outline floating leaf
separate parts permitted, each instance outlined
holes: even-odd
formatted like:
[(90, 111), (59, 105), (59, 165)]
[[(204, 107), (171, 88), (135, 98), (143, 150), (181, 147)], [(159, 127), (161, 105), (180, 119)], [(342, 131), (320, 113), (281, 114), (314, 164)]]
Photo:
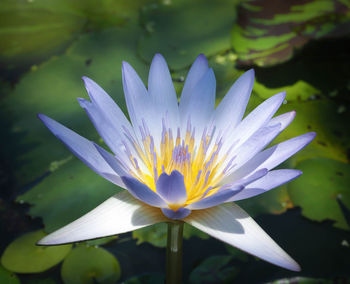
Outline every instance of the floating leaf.
[[(311, 39), (318, 39), (328, 35), (336, 29), (339, 34), (341, 27), (337, 29), (341, 24), (350, 20), (350, 7), (343, 1), (337, 0), (280, 1), (268, 0), (266, 1), (254, 0), (247, 2), (243, 2), (239, 5), (237, 25), (235, 25), (232, 31), (232, 43), (233, 47), (236, 52), (241, 63), (248, 65), (256, 64), (262, 66), (273, 65), (288, 60), (293, 54), (294, 50), (304, 45)], [(343, 28), (343, 33), (347, 32), (346, 24)]]
[(288, 159), (288, 167), (295, 167), (297, 163), (303, 160), (315, 157), (325, 157), (344, 162), (348, 162), (347, 151), (350, 140), (350, 134), (348, 130), (349, 112), (340, 113), (337, 111), (338, 107), (336, 103), (327, 99), (320, 99), (322, 100), (317, 100), (298, 103), (294, 102), (282, 105), (278, 113), (279, 114), (294, 110), (296, 111), (296, 116), (294, 120), (274, 141), (274, 143), (278, 143), (307, 132), (315, 131), (317, 135), (310, 145), (295, 155)]
[(135, 276), (130, 278), (123, 282), (121, 283), (124, 284), (163, 284), (164, 282), (164, 276), (161, 274), (143, 274), (145, 275)]
[(200, 283), (232, 283), (233, 279), (234, 279), (238, 272), (238, 268), (228, 265), (232, 258), (232, 256), (211, 256), (203, 261), (202, 263), (191, 272), (189, 279), (189, 283), (193, 284)]
[(117, 239), (119, 237), (117, 236), (108, 236), (110, 237), (106, 237), (93, 240), (89, 240), (85, 242), (86, 245), (91, 246), (99, 246), (104, 245)]
[(51, 163), (64, 160), (71, 154), (63, 144), (56, 139), (36, 117), (36, 113), (44, 113), (78, 132), (80, 134), (96, 141), (99, 139), (96, 131), (85, 113), (76, 100), (77, 97), (87, 97), (81, 76), (85, 75), (95, 80), (125, 109), (124, 97), (122, 91), (121, 66), (122, 60), (130, 62), (141, 75), (146, 73), (145, 65), (136, 57), (136, 39), (140, 30), (132, 25), (125, 29), (116, 28), (97, 33), (93, 33), (83, 36), (72, 46), (67, 54), (49, 61), (25, 75), (15, 89), (13, 93), (9, 94), (5, 100), (6, 107), (11, 111), (14, 118), (12, 132), (26, 134), (21, 140), (22, 151), (17, 153), (18, 166), (16, 176), (21, 185), (31, 182), (45, 173), (50, 167)]
[(284, 212), (289, 208), (294, 207), (290, 199), (286, 186), (282, 186), (277, 188), (276, 188), (266, 192), (260, 195), (237, 202), (243, 208), (252, 216), (256, 216), (260, 214), (264, 214), (268, 213), (273, 214), (280, 214)]
[(102, 248), (88, 247), (81, 246), (72, 250), (70, 254), (66, 258), (62, 264), (61, 275), (64, 283), (68, 284), (73, 283), (77, 284), (81, 283), (85, 284), (90, 283), (102, 283), (106, 284), (111, 283), (116, 283), (122, 274), (118, 260), (110, 253)]
[(14, 240), (5, 250), (1, 258), (2, 265), (7, 269), (14, 272), (23, 273), (36, 273), (45, 271), (61, 262), (68, 254), (71, 249), (71, 245), (65, 245), (53, 247), (37, 246), (36, 243), (46, 235), (42, 230), (28, 233)]
[[(162, 247), (160, 248), (166, 247), (167, 241), (167, 223), (160, 223), (154, 225), (139, 229), (132, 232), (133, 238), (137, 240), (137, 244), (140, 244), (144, 242), (147, 242), (157, 247)], [(208, 235), (195, 228), (192, 226), (185, 223), (184, 226), (183, 236), (185, 239), (189, 239), (194, 236), (203, 239), (208, 239), (209, 237)]]
[(18, 1), (6, 0), (2, 2), (0, 10), (0, 39), (1, 43), (0, 52), (0, 61), (10, 69), (19, 65), (31, 64), (44, 59), (56, 53), (63, 51), (83, 27), (85, 23), (85, 19), (72, 11), (70, 12), (64, 9), (65, 1), (52, 0), (49, 5), (45, 4), (46, 1)]
[(26, 202), (32, 205), (29, 210), (29, 214), (34, 217), (42, 217), (45, 225), (45, 231), (49, 233), (73, 221), (88, 212), (120, 190), (118, 187), (95, 174), (79, 160), (75, 158), (51, 174), (25, 194), (21, 195), (16, 199), (21, 203)]
[(169, 65), (172, 69), (180, 69), (190, 65), (197, 56), (201, 53), (208, 55), (212, 55), (218, 52), (226, 50), (230, 48), (230, 29), (231, 29), (236, 17), (234, 1), (224, 0), (219, 3), (208, 0), (187, 1), (184, 0), (171, 2), (147, 9), (144, 9), (143, 19), (143, 23), (146, 29), (150, 34), (142, 38), (139, 43), (139, 54), (149, 62), (157, 51), (161, 53), (165, 56)]
[(276, 94), (280, 92), (285, 91), (287, 94), (286, 99), (287, 101), (291, 101), (298, 100), (298, 101), (305, 100), (309, 99), (310, 97), (314, 97), (321, 94), (320, 90), (317, 89), (311, 85), (306, 82), (302, 81), (297, 81), (295, 84), (278, 88), (268, 88), (256, 81), (254, 84), (254, 88), (253, 90), (263, 99), (267, 99)]
[(304, 171), (308, 175), (303, 175), (288, 186), (290, 196), (294, 204), (301, 207), (303, 215), (313, 220), (322, 221), (326, 219), (330, 219), (335, 221), (335, 226), (344, 229), (349, 229), (349, 225), (347, 224), (343, 214), (337, 201), (338, 198), (348, 208), (350, 208), (350, 193), (349, 189), (350, 179), (350, 165), (329, 159), (319, 158), (315, 158), (300, 162), (297, 166), (300, 170)]
[(20, 284), (20, 281), (17, 276), (13, 273), (7, 270), (1, 265), (0, 266), (0, 283), (13, 284)]
[(330, 280), (313, 278), (305, 277), (294, 277), (292, 278), (286, 278), (277, 280), (270, 282), (265, 283), (268, 284), (297, 284), (295, 283), (302, 284), (330, 284), (334, 283), (334, 282)]

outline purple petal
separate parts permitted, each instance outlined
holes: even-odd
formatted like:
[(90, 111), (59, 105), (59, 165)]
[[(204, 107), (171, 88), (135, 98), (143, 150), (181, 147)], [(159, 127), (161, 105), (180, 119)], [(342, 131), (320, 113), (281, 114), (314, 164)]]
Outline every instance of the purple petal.
[(259, 168), (264, 168), (271, 169), (277, 166), (309, 144), (315, 137), (317, 133), (310, 132), (288, 140), (276, 145), (260, 153), (262, 156), (265, 151), (271, 151), (270, 149), (274, 149), (273, 153), (270, 155), (268, 159), (259, 166)]
[[(257, 107), (243, 119), (243, 120), (233, 131), (229, 132), (225, 138), (225, 140), (230, 141), (235, 141), (239, 136), (239, 141), (236, 147), (238, 147), (241, 145), (259, 129), (267, 124), (278, 109), (282, 103), (286, 95), (285, 91), (277, 94), (266, 100)], [(226, 147), (222, 149), (223, 151), (231, 146), (227, 145)]]
[(210, 119), (213, 113), (215, 105), (215, 101), (216, 83), (215, 76), (213, 71), (210, 67), (206, 73), (199, 81), (193, 89), (192, 93), (187, 105), (184, 105), (181, 110), (182, 126), (186, 125), (189, 117), (191, 118), (191, 123), (196, 126), (196, 134), (200, 135), (205, 126)]
[(148, 81), (148, 90), (149, 94), (153, 101), (155, 109), (154, 115), (157, 116), (160, 122), (166, 113), (171, 127), (175, 130), (178, 125), (179, 114), (178, 107), (178, 103), (176, 93), (167, 64), (165, 60), (162, 55), (156, 54), (153, 59), (150, 69)]
[(157, 207), (168, 207), (166, 203), (158, 194), (153, 191), (147, 186), (136, 179), (131, 177), (124, 176), (123, 175), (122, 180), (130, 193), (136, 198), (152, 206)]
[(159, 195), (170, 204), (176, 204), (181, 205), (186, 202), (187, 198), (187, 193), (184, 181), (184, 177), (179, 171), (173, 170), (169, 176), (165, 173), (162, 173), (159, 177), (156, 183), (156, 190)]
[(192, 210), (197, 210), (204, 209), (216, 206), (227, 201), (229, 199), (240, 192), (244, 187), (242, 186), (234, 186), (234, 187), (227, 189), (220, 190), (216, 193), (210, 196), (188, 205), (187, 208), (191, 209)]
[(255, 172), (249, 176), (243, 179), (238, 180), (233, 183), (233, 185), (241, 185), (245, 187), (250, 184), (260, 179), (268, 174), (268, 169), (267, 171), (266, 167)]
[(126, 176), (129, 174), (125, 171), (127, 171), (118, 161), (114, 156), (98, 145), (94, 143), (94, 147), (95, 146), (97, 150), (105, 160), (116, 173), (120, 176)]
[(229, 128), (233, 129), (241, 120), (245, 111), (253, 87), (254, 81), (254, 70), (252, 69), (243, 74), (233, 85), (222, 100), (216, 109), (214, 118), (216, 126), (223, 131)]
[(142, 81), (136, 72), (129, 63), (123, 61), (122, 68), (122, 72), (124, 93), (129, 115), (134, 128), (137, 129), (136, 133), (138, 133), (138, 125), (142, 125), (142, 117), (147, 121), (149, 121), (153, 112), (153, 108), (151, 100), (149, 95)]
[(115, 184), (124, 187), (124, 186), (120, 178), (105, 161), (97, 150), (92, 142), (81, 136), (52, 119), (42, 114), (38, 114), (38, 117), (52, 133), (66, 145), (71, 151), (75, 155), (81, 160), (90, 168), (103, 177)]
[(246, 199), (263, 193), (269, 190), (284, 184), (293, 180), (301, 175), (303, 173), (299, 170), (291, 169), (282, 169), (278, 170), (274, 170), (269, 172), (268, 174), (252, 183), (246, 188), (232, 198), (230, 201), (236, 201)]
[(186, 78), (182, 92), (180, 102), (180, 111), (182, 115), (184, 113), (183, 108), (187, 108), (186, 107), (189, 103), (190, 98), (192, 95), (192, 91), (202, 77), (205, 75), (209, 68), (208, 67), (208, 62), (206, 58), (203, 54), (200, 54), (195, 61), (191, 67)]
[(181, 207), (183, 208), (180, 208), (176, 211), (174, 211), (170, 209), (165, 208), (161, 208), (162, 211), (164, 215), (170, 219), (177, 220), (182, 219), (188, 216), (191, 212), (191, 210)]

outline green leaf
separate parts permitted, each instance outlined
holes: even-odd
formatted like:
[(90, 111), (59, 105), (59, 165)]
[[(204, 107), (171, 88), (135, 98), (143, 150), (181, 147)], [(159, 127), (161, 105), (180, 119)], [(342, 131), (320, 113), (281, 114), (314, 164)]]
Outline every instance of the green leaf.
[(55, 0), (51, 1), (50, 5), (45, 5), (44, 1), (16, 1), (6, 0), (2, 2), (0, 10), (0, 40), (2, 43), (0, 49), (0, 63), (7, 64), (9, 69), (19, 65), (21, 66), (42, 60), (56, 53), (63, 51), (83, 27), (85, 23), (85, 19), (78, 15), (64, 10), (64, 2)]
[(203, 261), (202, 263), (191, 272), (189, 279), (189, 283), (193, 284), (202, 283), (232, 283), (233, 279), (234, 279), (238, 272), (238, 268), (228, 265), (232, 258), (232, 256), (211, 256)]
[(75, 157), (74, 159), (58, 169), (26, 193), (18, 197), (17, 201), (21, 203), (25, 202), (32, 205), (29, 210), (29, 214), (33, 217), (42, 217), (45, 225), (45, 232), (51, 232), (75, 220), (91, 210), (104, 201), (118, 192), (121, 189), (96, 174), (79, 160)]
[(123, 282), (121, 283), (124, 284), (163, 284), (164, 282), (164, 276), (161, 274), (143, 274), (145, 275), (135, 276), (130, 278)]
[(296, 116), (294, 120), (274, 141), (274, 143), (278, 143), (307, 132), (314, 131), (317, 135), (311, 144), (287, 160), (287, 168), (294, 167), (299, 162), (303, 160), (315, 157), (323, 157), (346, 162), (348, 161), (347, 150), (350, 140), (348, 129), (349, 112), (341, 113), (338, 112), (338, 105), (333, 101), (326, 99), (322, 99), (318, 100), (297, 103), (293, 102), (282, 105), (277, 114), (281, 114), (292, 110), (296, 110)]
[(271, 0), (264, 1), (255, 0), (247, 2), (243, 2), (239, 5), (238, 12), (238, 20), (232, 31), (232, 43), (233, 47), (236, 52), (241, 63), (248, 65), (255, 64), (261, 66), (266, 66), (273, 65), (288, 60), (293, 54), (295, 49), (303, 46), (311, 39), (318, 39), (330, 34), (337, 29), (337, 33), (347, 33), (346, 25), (342, 26), (342, 24), (350, 20), (350, 10), (348, 6), (341, 1), (321, 0), (308, 0), (298, 4), (291, 1), (281, 1), (275, 2)]
[(190, 65), (199, 54), (203, 53), (209, 56), (219, 52), (230, 48), (230, 29), (231, 29), (236, 17), (234, 1), (223, 0), (219, 4), (209, 0), (205, 0), (187, 1), (184, 0), (171, 2), (157, 6), (152, 6), (144, 11), (142, 18), (144, 26), (150, 35), (142, 37), (139, 43), (139, 52), (142, 57), (149, 62), (157, 51), (165, 56), (169, 65), (173, 69), (180, 69)]
[(13, 273), (7, 270), (1, 265), (0, 266), (0, 283), (13, 284), (20, 284), (20, 281), (17, 276)]
[[(140, 244), (144, 242), (147, 242), (157, 247), (161, 248), (166, 247), (167, 241), (167, 223), (161, 223), (139, 229), (132, 232), (133, 238), (137, 240), (136, 244)], [(185, 223), (184, 226), (183, 236), (185, 239), (189, 239), (192, 237), (197, 237), (203, 239), (208, 239), (209, 237), (208, 235), (197, 229), (192, 226)]]
[(71, 249), (71, 245), (65, 245), (53, 247), (37, 246), (36, 243), (46, 235), (42, 230), (28, 233), (14, 240), (5, 250), (1, 258), (1, 264), (7, 269), (14, 272), (23, 273), (36, 273), (45, 271), (56, 265), (60, 262), (67, 256)]
[(280, 214), (284, 212), (289, 208), (294, 207), (290, 199), (286, 186), (281, 186), (276, 188), (254, 197), (243, 200), (237, 202), (237, 204), (246, 210), (250, 215), (255, 216), (268, 213), (273, 214)]
[(136, 57), (136, 40), (140, 31), (137, 27), (129, 26), (125, 29), (117, 28), (109, 29), (102, 32), (93, 33), (82, 36), (69, 50), (65, 55), (50, 60), (25, 75), (12, 93), (7, 96), (4, 102), (6, 107), (12, 112), (14, 119), (12, 130), (13, 135), (20, 133), (24, 136), (20, 141), (22, 150), (17, 152), (18, 166), (16, 170), (16, 177), (21, 185), (31, 182), (44, 174), (50, 167), (51, 163), (64, 160), (71, 154), (64, 145), (57, 140), (36, 117), (36, 113), (44, 113), (90, 139), (98, 141), (98, 136), (95, 129), (82, 108), (78, 104), (76, 97), (88, 97), (81, 79), (83, 75), (90, 77), (101, 85), (118, 103), (125, 110), (124, 96), (122, 91), (121, 64), (123, 60), (128, 61), (139, 73), (143, 78), (146, 71), (145, 65)]
[(286, 99), (288, 101), (292, 101), (296, 100), (300, 101), (302, 100), (306, 100), (313, 96), (321, 95), (321, 91), (317, 89), (308, 83), (303, 81), (298, 81), (294, 84), (289, 86), (285, 86), (277, 88), (268, 88), (256, 81), (254, 84), (254, 88), (253, 90), (263, 99), (267, 99), (276, 94), (285, 90), (287, 94)]
[(285, 278), (265, 283), (268, 284), (292, 284), (296, 283), (301, 284), (321, 284), (319, 283), (325, 284), (329, 284), (334, 283), (334, 282), (330, 280), (313, 278), (305, 277), (295, 277), (291, 278)]
[(93, 240), (89, 240), (84, 243), (88, 246), (99, 246), (104, 245), (113, 241), (117, 239), (119, 237), (117, 236), (108, 236), (110, 237), (106, 237)]
[(62, 265), (61, 274), (64, 284), (74, 283), (78, 284), (81, 283), (85, 284), (90, 283), (102, 283), (106, 284), (111, 283), (116, 283), (122, 274), (118, 260), (110, 253), (102, 248), (88, 247), (81, 246), (72, 250), (70, 254), (66, 258)]
[(349, 229), (349, 225), (346, 221), (337, 201), (338, 198), (349, 210), (350, 206), (350, 193), (349, 189), (350, 179), (350, 165), (329, 159), (319, 158), (315, 158), (300, 162), (297, 167), (305, 173), (303, 175), (288, 186), (290, 196), (294, 204), (301, 207), (303, 215), (313, 220), (320, 221), (328, 219), (334, 220), (336, 228)]

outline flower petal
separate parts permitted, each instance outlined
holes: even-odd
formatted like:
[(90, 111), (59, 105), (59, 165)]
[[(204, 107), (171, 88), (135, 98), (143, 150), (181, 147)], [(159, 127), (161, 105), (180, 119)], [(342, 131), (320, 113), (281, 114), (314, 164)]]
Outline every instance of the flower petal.
[(180, 108), (180, 113), (182, 117), (184, 114), (184, 109), (187, 108), (188, 103), (189, 105), (190, 98), (192, 95), (193, 88), (195, 87), (201, 78), (205, 75), (209, 68), (208, 65), (208, 61), (204, 55), (200, 54), (192, 65), (189, 71), (185, 81), (181, 96), (179, 108)]
[[(259, 168), (263, 168), (272, 169), (302, 149), (310, 143), (315, 137), (317, 133), (311, 132), (290, 139), (271, 147), (273, 150), (272, 154), (266, 159), (266, 161), (259, 165)], [(270, 149), (266, 149), (265, 151), (261, 152), (261, 154), (266, 151)]]
[(300, 266), (285, 252), (271, 239), (249, 215), (233, 202), (228, 204), (225, 204), (201, 211), (193, 211), (184, 221), (210, 235), (220, 240), (276, 265), (295, 271), (300, 271)]
[(116, 158), (117, 157), (115, 157), (104, 149), (95, 143), (94, 144), (94, 145), (97, 150), (104, 159), (113, 170), (120, 176), (126, 176), (128, 175), (127, 170), (127, 168), (120, 164)]
[(166, 203), (158, 194), (153, 191), (146, 185), (142, 183), (138, 180), (134, 178), (126, 176), (122, 176), (122, 180), (130, 193), (136, 198), (143, 202), (152, 206), (159, 207), (168, 207)]
[(192, 125), (196, 126), (196, 135), (198, 136), (195, 141), (198, 141), (198, 137), (200, 137), (204, 128), (210, 120), (214, 110), (215, 104), (215, 100), (216, 82), (214, 73), (211, 67), (203, 76), (192, 90), (192, 94), (189, 100), (187, 105), (183, 105), (181, 117), (182, 121), (181, 122), (184, 129), (187, 124), (189, 118)]
[(148, 91), (153, 101), (155, 108), (154, 114), (157, 118), (160, 123), (167, 113), (167, 117), (169, 121), (170, 127), (175, 130), (178, 126), (179, 121), (179, 116), (178, 103), (176, 93), (167, 64), (165, 60), (162, 55), (156, 54), (153, 59), (150, 69), (148, 81)]
[(241, 120), (245, 111), (253, 87), (254, 81), (254, 70), (252, 69), (243, 74), (233, 85), (222, 100), (218, 106), (215, 111), (214, 118), (215, 124), (220, 130), (225, 131), (229, 127), (233, 129)]
[(38, 243), (40, 245), (55, 245), (76, 242), (124, 233), (157, 223), (167, 220), (160, 214), (159, 209), (150, 207), (133, 198), (127, 191), (123, 191), (108, 199), (93, 210), (75, 221), (41, 239)]
[(95, 127), (105, 142), (114, 153), (120, 155), (121, 153), (120, 149), (122, 146), (121, 140), (123, 136), (123, 127), (132, 132), (132, 128), (130, 123), (121, 110), (111, 97), (96, 83), (92, 80), (86, 77), (83, 77), (86, 89), (89, 95), (91, 102), (81, 98), (77, 98), (82, 108), (84, 108)]
[(245, 199), (264, 193), (269, 190), (284, 184), (293, 180), (301, 175), (303, 173), (299, 170), (291, 169), (280, 169), (271, 171), (261, 178), (253, 182), (247, 187), (236, 195), (231, 198), (230, 201), (236, 201)]
[(170, 219), (177, 220), (182, 219), (188, 216), (191, 212), (192, 211), (186, 208), (182, 207), (183, 208), (180, 208), (176, 211), (171, 210), (173, 209), (161, 208), (161, 209), (163, 213), (166, 217)]
[(87, 166), (106, 179), (119, 186), (124, 186), (120, 178), (106, 162), (101, 156), (97, 150), (92, 142), (81, 136), (54, 120), (42, 114), (38, 114), (38, 117), (52, 133), (68, 147), (70, 151), (86, 164)]
[[(239, 136), (239, 141), (235, 147), (236, 149), (240, 146), (260, 128), (269, 122), (271, 118), (279, 108), (285, 98), (286, 94), (285, 91), (277, 94), (266, 100), (257, 107), (243, 119), (241, 123), (232, 131), (226, 133), (225, 141), (235, 141)], [(230, 143), (225, 143), (227, 145), (223, 146), (223, 154), (230, 147)]]
[(316, 135), (313, 131), (293, 138), (278, 144), (263, 151), (259, 153), (254, 157), (247, 162), (241, 167), (235, 171), (235, 176), (243, 177), (253, 172), (262, 168), (266, 168), (270, 170), (274, 168), (302, 149), (310, 143), (314, 139)]
[(162, 173), (159, 177), (156, 183), (156, 190), (159, 195), (165, 200), (166, 200), (168, 204), (176, 204), (181, 205), (186, 202), (187, 198), (187, 193), (184, 181), (184, 177), (181, 173), (176, 170), (173, 170), (170, 175), (165, 174), (167, 173)]
[(134, 69), (127, 62), (123, 62), (122, 67), (123, 86), (124, 90), (125, 98), (128, 110), (129, 116), (133, 125), (135, 132), (138, 136), (139, 127), (142, 123), (142, 119), (148, 122), (152, 120), (153, 106), (150, 97), (142, 81)]
[(188, 205), (186, 208), (193, 210), (198, 210), (213, 207), (225, 202), (230, 199), (235, 195), (239, 193), (244, 187), (242, 186), (233, 186), (232, 188), (228, 188), (226, 189), (220, 190), (216, 193), (208, 197), (206, 197), (200, 200)]

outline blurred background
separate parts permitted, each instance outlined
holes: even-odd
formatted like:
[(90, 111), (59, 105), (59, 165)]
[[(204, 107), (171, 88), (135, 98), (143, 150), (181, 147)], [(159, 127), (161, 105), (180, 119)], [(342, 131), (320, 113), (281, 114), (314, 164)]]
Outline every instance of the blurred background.
[(1, 131), (0, 196), (0, 283), (162, 283), (164, 279), (165, 259), (166, 225), (161, 224), (118, 236), (78, 244), (46, 248), (33, 245), (38, 239), (84, 214), (120, 190), (94, 173), (68, 151), (44, 126), (36, 117), (36, 113), (44, 113), (92, 140), (104, 144), (75, 98), (87, 96), (81, 78), (87, 76), (98, 82), (126, 111), (121, 82), (121, 62), (128, 61), (146, 82), (150, 61), (156, 52), (163, 54), (169, 65), (178, 95), (189, 67), (199, 53), (205, 53), (217, 76), (217, 103), (236, 79), (246, 70), (255, 68), (256, 80), (247, 112), (272, 95), (282, 90), (287, 90), (287, 98), (278, 113), (297, 110), (296, 120), (276, 139), (275, 143), (311, 131), (317, 132), (317, 137), (309, 146), (286, 162), (282, 167), (297, 168), (305, 173), (297, 180), (262, 195), (238, 203), (303, 267), (300, 273), (289, 272), (234, 249), (190, 227), (185, 227), (183, 283), (350, 283), (350, 165), (349, 105), (350, 81), (350, 0), (250, 0), (176, 0), (0, 0), (0, 127)]

